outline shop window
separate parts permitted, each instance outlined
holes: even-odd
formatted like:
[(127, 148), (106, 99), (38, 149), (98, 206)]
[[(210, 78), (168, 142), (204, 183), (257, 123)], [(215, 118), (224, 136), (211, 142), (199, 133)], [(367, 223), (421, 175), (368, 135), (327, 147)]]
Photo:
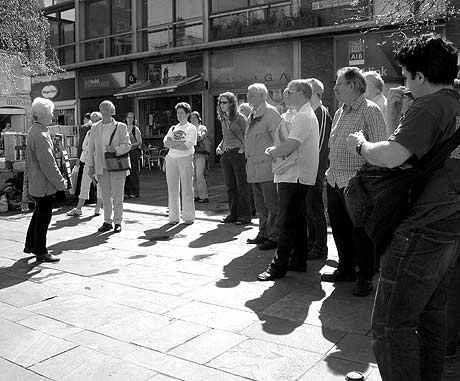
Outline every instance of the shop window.
[(169, 23), (173, 21), (173, 5), (172, 0), (138, 0), (140, 11), (141, 18), (140, 23), (143, 28), (147, 27), (160, 25)]
[(176, 20), (184, 20), (198, 17), (202, 17), (203, 13), (203, 5), (202, 0), (176, 0)]

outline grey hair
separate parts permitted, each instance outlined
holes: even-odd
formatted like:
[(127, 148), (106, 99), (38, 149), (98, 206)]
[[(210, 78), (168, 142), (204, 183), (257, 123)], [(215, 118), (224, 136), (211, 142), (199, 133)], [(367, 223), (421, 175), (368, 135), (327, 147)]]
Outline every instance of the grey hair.
[(111, 110), (111, 114), (114, 115), (116, 110), (114, 105), (111, 101), (107, 100), (105, 100), (101, 102), (99, 106), (99, 110), (102, 111), (102, 109), (109, 109)]
[(371, 78), (373, 83), (377, 90), (381, 93), (383, 92), (384, 84), (384, 82), (381, 76), (378, 72), (374, 71), (366, 71), (368, 72), (364, 72), (363, 74), (365, 78)]
[(312, 89), (312, 92), (316, 94), (321, 98), (322, 95), (324, 91), (324, 84), (319, 80), (315, 78), (309, 78), (306, 80)]
[(43, 115), (47, 112), (53, 113), (55, 107), (53, 102), (49, 99), (38, 97), (34, 99), (32, 103), (31, 108), (32, 119), (36, 121), (37, 120)]
[(352, 83), (355, 90), (361, 94), (364, 94), (366, 90), (366, 84), (365, 79), (361, 70), (357, 67), (343, 67), (337, 71), (337, 77), (343, 76), (348, 83)]
[(268, 90), (265, 84), (261, 83), (255, 83), (248, 86), (248, 91), (252, 90), (259, 94), (263, 94), (262, 95), (265, 100), (268, 96)]
[(90, 120), (93, 122), (98, 122), (96, 121), (102, 120), (102, 116), (100, 112), (96, 111), (92, 112), (91, 112), (90, 116)]
[(311, 86), (306, 79), (296, 79), (289, 82), (288, 87), (291, 86), (295, 87), (295, 89), (299, 92), (303, 93), (304, 97), (310, 100), (312, 96), (312, 88)]

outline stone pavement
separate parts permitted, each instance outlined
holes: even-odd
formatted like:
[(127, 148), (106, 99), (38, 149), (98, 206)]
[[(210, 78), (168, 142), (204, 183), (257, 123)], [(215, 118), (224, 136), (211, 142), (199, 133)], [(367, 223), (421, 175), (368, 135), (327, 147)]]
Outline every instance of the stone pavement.
[[(357, 370), (366, 374), (371, 381), (381, 380), (370, 346), (369, 326), (372, 297), (357, 298), (350, 296), (352, 284), (337, 286), (320, 282), (319, 273), (332, 270), (336, 253), (331, 234), (329, 238), (330, 259), (327, 264), (316, 261), (310, 263), (307, 273), (289, 273), (287, 277), (275, 282), (256, 282), (256, 276), (270, 261), (274, 251), (262, 252), (244, 242), (257, 233), (257, 225), (243, 227), (218, 223), (226, 207), (219, 172), (213, 171), (209, 177), (211, 200), (210, 205), (199, 205), (195, 224), (188, 226), (181, 224), (167, 229), (165, 180), (162, 174), (153, 171), (142, 175), (142, 198), (126, 201), (123, 230), (120, 234), (96, 234), (103, 217), (94, 217), (92, 207), (85, 207), (82, 218), (66, 217), (66, 208), (55, 209), (48, 237), (48, 247), (62, 258), (60, 263), (36, 265), (32, 258), (21, 253), (30, 214), (13, 214), (0, 216), (0, 380), (89, 380), (216, 381), (237, 380), (324, 381), (343, 380), (348, 371)], [(454, 361), (448, 364), (449, 380), (460, 380), (460, 364)]]

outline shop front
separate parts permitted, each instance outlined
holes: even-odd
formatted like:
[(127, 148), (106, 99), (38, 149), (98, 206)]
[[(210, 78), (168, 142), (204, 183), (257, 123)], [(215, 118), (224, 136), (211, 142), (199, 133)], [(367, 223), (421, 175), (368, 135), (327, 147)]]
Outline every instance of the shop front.
[(267, 44), (233, 49), (217, 50), (211, 53), (210, 62), (210, 91), (213, 97), (213, 103), (215, 132), (215, 145), (219, 143), (222, 138), (222, 134), (216, 113), (217, 98), (220, 93), (231, 91), (237, 96), (239, 104), (246, 102), (247, 87), (253, 83), (264, 83), (269, 91), (269, 102), (279, 108), (280, 112), (284, 111), (282, 92), (293, 77), (294, 67), (293, 42), (278, 42), (273, 44)]
[(185, 57), (176, 57), (161, 61), (144, 61), (139, 63), (139, 79), (132, 85), (115, 94), (116, 99), (134, 102), (135, 106), (138, 111), (136, 117), (146, 147), (163, 147), (162, 141), (169, 128), (177, 123), (175, 105), (180, 102), (186, 102), (203, 116), (203, 93), (204, 89), (203, 72), (203, 59), (201, 55)]

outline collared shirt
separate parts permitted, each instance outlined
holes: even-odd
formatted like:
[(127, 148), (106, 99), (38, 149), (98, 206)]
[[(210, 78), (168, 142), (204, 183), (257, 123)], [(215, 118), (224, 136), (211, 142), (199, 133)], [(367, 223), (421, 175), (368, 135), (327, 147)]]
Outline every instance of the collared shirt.
[(271, 158), (265, 154), (266, 148), (274, 145), (274, 136), (282, 118), (275, 107), (265, 102), (259, 106), (257, 110), (249, 119), (249, 124), (245, 132), (245, 140), (246, 170), (248, 183), (258, 183), (262, 182), (273, 181), (272, 162)]
[(139, 149), (142, 145), (142, 136), (139, 128), (135, 125), (134, 125), (130, 127), (128, 125), (128, 130), (130, 138), (131, 143), (132, 145), (131, 150), (135, 149)]
[(197, 138), (197, 134), (196, 127), (192, 123), (188, 122), (182, 124), (178, 124), (171, 127), (164, 138), (164, 144), (169, 136), (174, 140), (184, 142), (184, 143), (188, 149), (186, 150), (182, 150), (171, 148), (169, 149), (168, 154), (169, 157), (174, 158), (185, 157), (194, 154), (194, 147), (196, 144)]
[(309, 102), (299, 109), (292, 119), (292, 126), (289, 132), (288, 139), (292, 139), (301, 143), (297, 150), (297, 161), (285, 171), (280, 174), (275, 174), (274, 181), (276, 183), (284, 182), (285, 183), (300, 183), (306, 185), (314, 185), (316, 181), (319, 157), (319, 130), (318, 121), (314, 112)]
[(244, 136), (247, 124), (247, 120), (245, 116), (237, 111), (235, 118), (230, 122), (227, 118), (221, 122), (222, 130), (222, 140), (219, 145), (224, 152), (233, 149), (237, 148), (241, 150), (241, 153), (244, 149)]
[(329, 144), (329, 167), (326, 173), (328, 183), (339, 188), (345, 187), (356, 172), (365, 162), (357, 153), (348, 151), (346, 141), (349, 134), (362, 130), (367, 140), (373, 142), (383, 141), (387, 138), (386, 128), (383, 116), (378, 106), (361, 95), (354, 101), (349, 106), (345, 105), (338, 109), (334, 116)]

